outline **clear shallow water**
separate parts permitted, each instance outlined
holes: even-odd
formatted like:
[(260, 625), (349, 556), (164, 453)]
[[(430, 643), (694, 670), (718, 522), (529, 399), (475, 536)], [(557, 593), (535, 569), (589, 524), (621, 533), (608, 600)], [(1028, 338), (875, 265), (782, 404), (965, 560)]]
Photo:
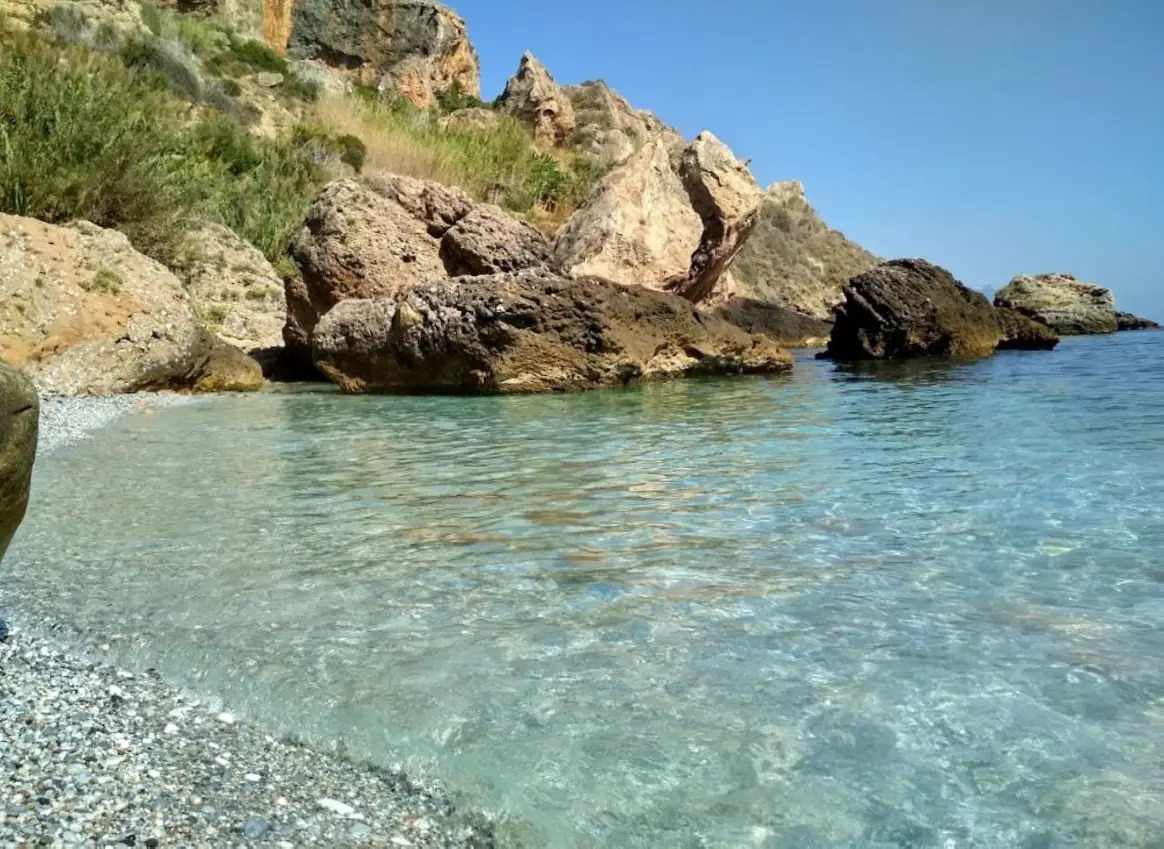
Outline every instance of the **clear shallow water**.
[(222, 693), (260, 718), (347, 744), (354, 752), (438, 775), (470, 800), (504, 816), (502, 845), (566, 847), (1164, 847), (1164, 333), (1068, 341), (1055, 353), (1007, 354), (968, 364), (925, 363), (851, 372), (805, 359), (793, 379), (690, 382), (570, 396), (518, 398), (346, 398), (303, 392), (216, 400), (121, 421), (92, 441), (48, 456), (37, 471), (33, 511), (8, 560), (1, 601), (25, 611), (57, 610), (187, 681)]

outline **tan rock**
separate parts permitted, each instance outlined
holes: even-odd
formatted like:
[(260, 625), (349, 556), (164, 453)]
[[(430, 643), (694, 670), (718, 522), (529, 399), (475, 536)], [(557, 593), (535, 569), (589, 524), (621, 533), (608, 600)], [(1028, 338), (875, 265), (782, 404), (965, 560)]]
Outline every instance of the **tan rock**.
[(523, 274), (457, 278), (421, 286), (396, 297), (342, 302), (319, 323), (313, 340), (316, 365), (322, 372), (348, 392), (417, 391), (496, 392), (515, 393), (597, 388), (696, 374), (776, 373), (791, 370), (792, 358), (773, 341), (748, 334), (717, 318), (700, 315), (690, 303), (670, 295), (595, 278), (569, 279), (529, 271)]
[(740, 251), (732, 267), (733, 287), (719, 287), (725, 294), (787, 309), (821, 321), (831, 321), (834, 307), (844, 300), (843, 287), (851, 278), (876, 266), (881, 260), (824, 223), (806, 199), (803, 186), (798, 180), (771, 185), (764, 194), (758, 223)]
[(1116, 332), (1118, 327), (1114, 296), (1110, 290), (1101, 286), (1080, 282), (1071, 274), (1054, 273), (1031, 276), (1022, 275), (1015, 278), (995, 296), (995, 306), (1009, 308), (1045, 324), (1062, 335), (1106, 334)]
[(305, 226), (292, 245), (292, 253), (302, 272), (302, 279), (289, 280), (286, 287), (288, 315), (283, 334), (291, 354), (301, 362), (310, 362), (311, 335), (320, 318), (342, 300), (387, 297), (425, 283), (457, 274), (477, 274), (542, 267), (551, 252), (547, 241), (533, 228), (492, 205), (475, 203), (461, 191), (429, 181), (381, 173), (361, 180), (340, 180), (325, 187), (313, 202)]
[(661, 137), (671, 149), (682, 148), (684, 141), (679, 133), (666, 125), (650, 112), (637, 109), (602, 81), (588, 81), (579, 85), (563, 87), (562, 91), (574, 108), (575, 122), (573, 146), (599, 159), (615, 163), (624, 161), (647, 143)]
[(199, 315), (214, 332), (227, 342), (247, 352), (282, 347), (282, 331), (286, 314), (283, 280), (260, 251), (223, 225), (208, 224), (191, 233), (171, 268), (184, 284)]
[(263, 383), (259, 365), (206, 331), (180, 281), (167, 268), (135, 251), (123, 234), (84, 222), (61, 227), (26, 218), (0, 215), (0, 355), (25, 369), (44, 392), (63, 394), (110, 394), (152, 389), (202, 390), (254, 389)]
[(34, 386), (19, 370), (0, 360), (0, 561), (4, 555), (15, 531), (24, 517), (28, 501), (31, 473), (36, 453), (38, 421), (38, 397)]
[(543, 65), (530, 52), (523, 54), (517, 73), (509, 79), (505, 89), (497, 103), (498, 109), (515, 117), (530, 128), (536, 140), (559, 147), (569, 144), (573, 138), (575, 126), (575, 116), (572, 104)]

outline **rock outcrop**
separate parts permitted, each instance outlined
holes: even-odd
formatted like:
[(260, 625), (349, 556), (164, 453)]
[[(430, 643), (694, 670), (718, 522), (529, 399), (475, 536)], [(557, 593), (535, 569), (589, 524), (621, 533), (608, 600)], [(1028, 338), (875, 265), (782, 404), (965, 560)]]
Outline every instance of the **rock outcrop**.
[(1084, 283), (1067, 274), (1046, 274), (1033, 276), (1018, 276), (995, 295), (995, 306), (1010, 308), (1047, 325), (1061, 335), (1081, 335), (1114, 333), (1118, 327), (1114, 298), (1110, 290), (1097, 285)]
[(832, 322), (823, 321), (774, 304), (738, 297), (732, 297), (706, 310), (711, 314), (723, 319), (750, 333), (764, 335), (789, 348), (814, 348), (826, 346), (832, 330)]
[(673, 292), (693, 302), (707, 300), (758, 219), (761, 193), (745, 166), (713, 135), (704, 132), (691, 145), (674, 152), (665, 139), (653, 139), (612, 171), (601, 182), (580, 209), (573, 214), (556, 239), (554, 254), (558, 266), (573, 276), (600, 276), (622, 283)]
[(1016, 350), (1052, 350), (1059, 344), (1060, 338), (1056, 332), (1046, 325), (1008, 308), (999, 307), (995, 310), (1002, 334), (1002, 339), (998, 346), (999, 350), (1009, 349)]
[(263, 376), (257, 363), (207, 330), (178, 279), (166, 268), (135, 251), (123, 234), (84, 222), (59, 227), (33, 219), (0, 215), (0, 355), (28, 371), (42, 391), (59, 394), (109, 394), (146, 390), (230, 391), (259, 388)]
[(38, 395), (32, 383), (16, 369), (0, 359), (0, 561), (2, 559), (12, 538), (26, 511), (31, 474), (36, 452), (38, 421)]
[(601, 160), (616, 163), (624, 161), (653, 139), (662, 139), (670, 149), (681, 149), (685, 143), (680, 134), (660, 121), (653, 113), (636, 109), (602, 81), (588, 81), (579, 85), (563, 87), (562, 92), (573, 106), (575, 121), (573, 146)]
[(1117, 311), (1116, 315), (1118, 331), (1128, 331), (1151, 330), (1160, 329), (1160, 324), (1154, 321), (1145, 318), (1139, 317), (1127, 312)]
[(844, 288), (845, 301), (835, 309), (835, 320), (826, 355), (839, 361), (910, 358), (928, 356), (963, 357), (985, 356), (993, 353), (1004, 337), (997, 314), (983, 295), (964, 286), (947, 271), (920, 259), (899, 259), (883, 263), (851, 280)]
[(798, 180), (770, 185), (765, 193), (758, 222), (732, 267), (732, 276), (736, 285), (724, 294), (784, 308), (818, 320), (831, 322), (833, 308), (844, 300), (843, 287), (851, 278), (876, 266), (881, 260), (824, 223), (806, 199), (802, 185)]
[(528, 273), (444, 280), (417, 287), (394, 298), (347, 301), (336, 306), (316, 327), (313, 341), (316, 367), (347, 392), (426, 391), (449, 392), (536, 392), (597, 388), (693, 374), (777, 373), (791, 369), (790, 355), (768, 339), (752, 336), (723, 321), (702, 315), (683, 299), (637, 287), (627, 287), (597, 278), (571, 279)]
[(386, 297), (443, 277), (542, 268), (550, 255), (550, 244), (540, 232), (492, 205), (476, 203), (461, 191), (432, 182), (393, 175), (378, 175), (361, 180), (347, 179), (328, 184), (313, 201), (305, 225), (291, 247), (303, 277), (287, 281), (287, 320), (283, 335), (291, 354), (304, 364), (310, 361), (311, 335), (318, 320), (342, 300)]
[(177, 260), (170, 267), (184, 284), (200, 317), (225, 341), (249, 353), (256, 353), (282, 347), (282, 333), (286, 312), (283, 281), (260, 251), (224, 226), (209, 223), (189, 235)]
[(509, 79), (504, 91), (497, 101), (497, 108), (503, 112), (513, 116), (530, 128), (535, 140), (558, 147), (567, 146), (572, 140), (575, 128), (575, 116), (572, 104), (543, 65), (530, 52), (523, 54), (517, 73)]
[[(341, 71), (358, 83), (395, 91), (420, 107), (434, 106), (441, 95), (452, 92), (480, 97), (480, 64), (462, 18), (436, 0), (369, 0), (357, 3), (328, 0), (282, 0), (279, 15), (289, 15), (289, 25), (264, 19), (264, 30), (267, 40), (296, 60), (313, 59)], [(279, 43), (285, 32), (286, 43)]]

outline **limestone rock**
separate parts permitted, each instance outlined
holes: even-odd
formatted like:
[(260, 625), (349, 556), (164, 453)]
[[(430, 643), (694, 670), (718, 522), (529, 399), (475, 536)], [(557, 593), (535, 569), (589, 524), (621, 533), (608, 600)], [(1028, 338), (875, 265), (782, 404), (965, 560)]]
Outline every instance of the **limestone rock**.
[(302, 363), (310, 362), (311, 333), (319, 319), (342, 300), (387, 297), (421, 284), (453, 275), (490, 273), (542, 267), (549, 255), (549, 245), (539, 232), (490, 204), (477, 204), (461, 191), (432, 182), (382, 173), (359, 180), (345, 179), (327, 185), (312, 203), (305, 226), (292, 244), (292, 253), (302, 272), (302, 279), (289, 279), (286, 287), (287, 315), (284, 337), (291, 354)]
[(1059, 335), (1049, 327), (1018, 312), (1004, 307), (998, 307), (995, 312), (1003, 335), (997, 349), (1032, 350), (1050, 350), (1055, 348), (1060, 340)]
[(480, 97), (480, 64), (463, 20), (446, 6), (434, 0), (369, 0), (357, 3), (328, 0), (296, 0), (291, 4), (289, 35), (285, 46), (290, 57), (297, 60), (314, 59), (342, 72), (356, 82), (393, 90), (420, 107), (432, 107), (442, 94), (456, 92)]
[(1018, 276), (995, 295), (995, 305), (1010, 308), (1044, 323), (1061, 335), (1105, 334), (1115, 332), (1118, 327), (1114, 298), (1110, 290), (1100, 286), (1080, 282), (1070, 274), (1044, 274), (1033, 276)]
[(777, 305), (740, 297), (732, 297), (708, 309), (709, 313), (725, 320), (750, 333), (764, 335), (789, 348), (814, 348), (826, 346), (832, 329), (832, 324)]
[(828, 348), (828, 356), (839, 361), (910, 358), (928, 356), (966, 357), (991, 355), (1003, 338), (997, 315), (984, 296), (965, 287), (947, 271), (920, 259), (899, 259), (886, 262), (852, 279), (844, 288), (845, 301), (835, 309), (835, 321)]
[(756, 225), (760, 213), (761, 192), (746, 165), (736, 159), (732, 151), (711, 133), (703, 132), (683, 152), (679, 172), (693, 206), (703, 223), (703, 232), (699, 247), (692, 257), (690, 269), (685, 279), (670, 287), (672, 291), (695, 303), (707, 300)]
[(703, 232), (703, 222), (693, 208), (682, 181), (673, 169), (667, 145), (660, 139), (647, 144), (604, 178), (581, 208), (572, 215), (558, 235), (555, 245), (555, 255), (558, 265), (573, 276), (600, 276), (625, 284), (660, 289), (673, 282), (685, 280), (690, 270), (692, 256), (699, 247)]
[(574, 276), (597, 275), (622, 283), (675, 292), (693, 302), (706, 301), (729, 266), (758, 218), (761, 194), (746, 167), (713, 135), (704, 132), (690, 146), (674, 152), (664, 138), (654, 139), (605, 176), (579, 210), (574, 213), (559, 234), (554, 248), (558, 266)]
[(82, 221), (61, 227), (26, 218), (0, 215), (0, 355), (27, 370), (42, 391), (58, 394), (104, 394), (163, 389), (203, 391), (248, 390), (262, 385), (259, 365), (208, 332), (179, 280), (166, 268), (135, 251), (124, 235)]
[(771, 185), (764, 194), (759, 220), (731, 268), (736, 287), (725, 294), (782, 307), (822, 321), (832, 322), (832, 309), (844, 300), (843, 287), (851, 278), (876, 266), (881, 260), (824, 223), (806, 199), (802, 185), (798, 180)]
[(530, 52), (523, 54), (517, 73), (510, 78), (503, 93), (497, 101), (498, 109), (515, 117), (530, 128), (536, 140), (560, 147), (571, 143), (575, 127), (575, 117), (572, 103), (555, 82), (544, 66)]
[(199, 315), (223, 340), (248, 352), (268, 350), (282, 346), (282, 333), (286, 312), (283, 281), (261, 252), (224, 226), (208, 223), (190, 234), (171, 268), (184, 284)]
[(573, 107), (575, 119), (573, 146), (601, 160), (615, 163), (624, 161), (649, 142), (661, 137), (670, 149), (682, 148), (684, 141), (679, 133), (666, 125), (650, 112), (636, 109), (624, 98), (615, 92), (604, 81), (588, 81), (579, 85), (563, 87), (562, 91)]
[(471, 107), (457, 110), (441, 118), (438, 122), (441, 129), (451, 132), (463, 132), (487, 130), (496, 127), (501, 121), (505, 120), (501, 112), (496, 110), (482, 107)]
[(495, 392), (534, 392), (596, 388), (692, 374), (776, 373), (791, 369), (791, 357), (772, 341), (750, 335), (714, 317), (701, 315), (683, 299), (637, 287), (627, 287), (597, 278), (570, 279), (528, 272), (522, 274), (456, 278), (423, 285), (397, 297), (339, 303), (317, 326), (313, 342), (317, 368), (347, 392), (416, 391)]
[(1161, 328), (1158, 323), (1149, 319), (1139, 317), (1127, 312), (1117, 311), (1117, 330), (1122, 331), (1155, 330)]
[(0, 360), (0, 561), (2, 559), (12, 538), (26, 511), (31, 473), (36, 452), (38, 421), (38, 397), (34, 386), (20, 371)]

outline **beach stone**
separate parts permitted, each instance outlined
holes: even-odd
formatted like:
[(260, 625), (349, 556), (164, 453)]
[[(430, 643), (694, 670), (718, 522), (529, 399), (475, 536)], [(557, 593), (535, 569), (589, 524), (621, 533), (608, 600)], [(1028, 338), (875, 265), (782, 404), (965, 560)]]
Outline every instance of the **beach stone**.
[[(36, 454), (39, 410), (37, 393), (31, 381), (18, 370), (0, 359), (0, 559), (2, 559), (17, 528), (23, 519), (27, 508), (32, 468)], [(0, 630), (6, 637), (7, 629), (0, 624)]]
[(1114, 296), (1110, 290), (1098, 285), (1080, 282), (1070, 274), (1055, 273), (1030, 276), (1024, 275), (1016, 277), (995, 295), (994, 305), (1012, 309), (1047, 325), (1061, 335), (1085, 335), (1114, 333), (1118, 328)]
[(694, 374), (778, 373), (791, 370), (792, 358), (772, 340), (749, 334), (713, 316), (703, 315), (683, 299), (639, 287), (628, 287), (598, 278), (572, 279), (533, 272), (519, 274), (465, 277), (433, 282), (393, 297), (340, 302), (317, 326), (313, 339), (316, 368), (347, 392), (421, 391), (513, 393), (598, 388)]
[(967, 288), (945, 270), (922, 259), (898, 259), (884, 263), (852, 279), (844, 288), (845, 301), (835, 309), (835, 320), (826, 355), (838, 361), (910, 358), (928, 356), (966, 357), (991, 355), (1004, 337), (996, 314), (984, 295)]

